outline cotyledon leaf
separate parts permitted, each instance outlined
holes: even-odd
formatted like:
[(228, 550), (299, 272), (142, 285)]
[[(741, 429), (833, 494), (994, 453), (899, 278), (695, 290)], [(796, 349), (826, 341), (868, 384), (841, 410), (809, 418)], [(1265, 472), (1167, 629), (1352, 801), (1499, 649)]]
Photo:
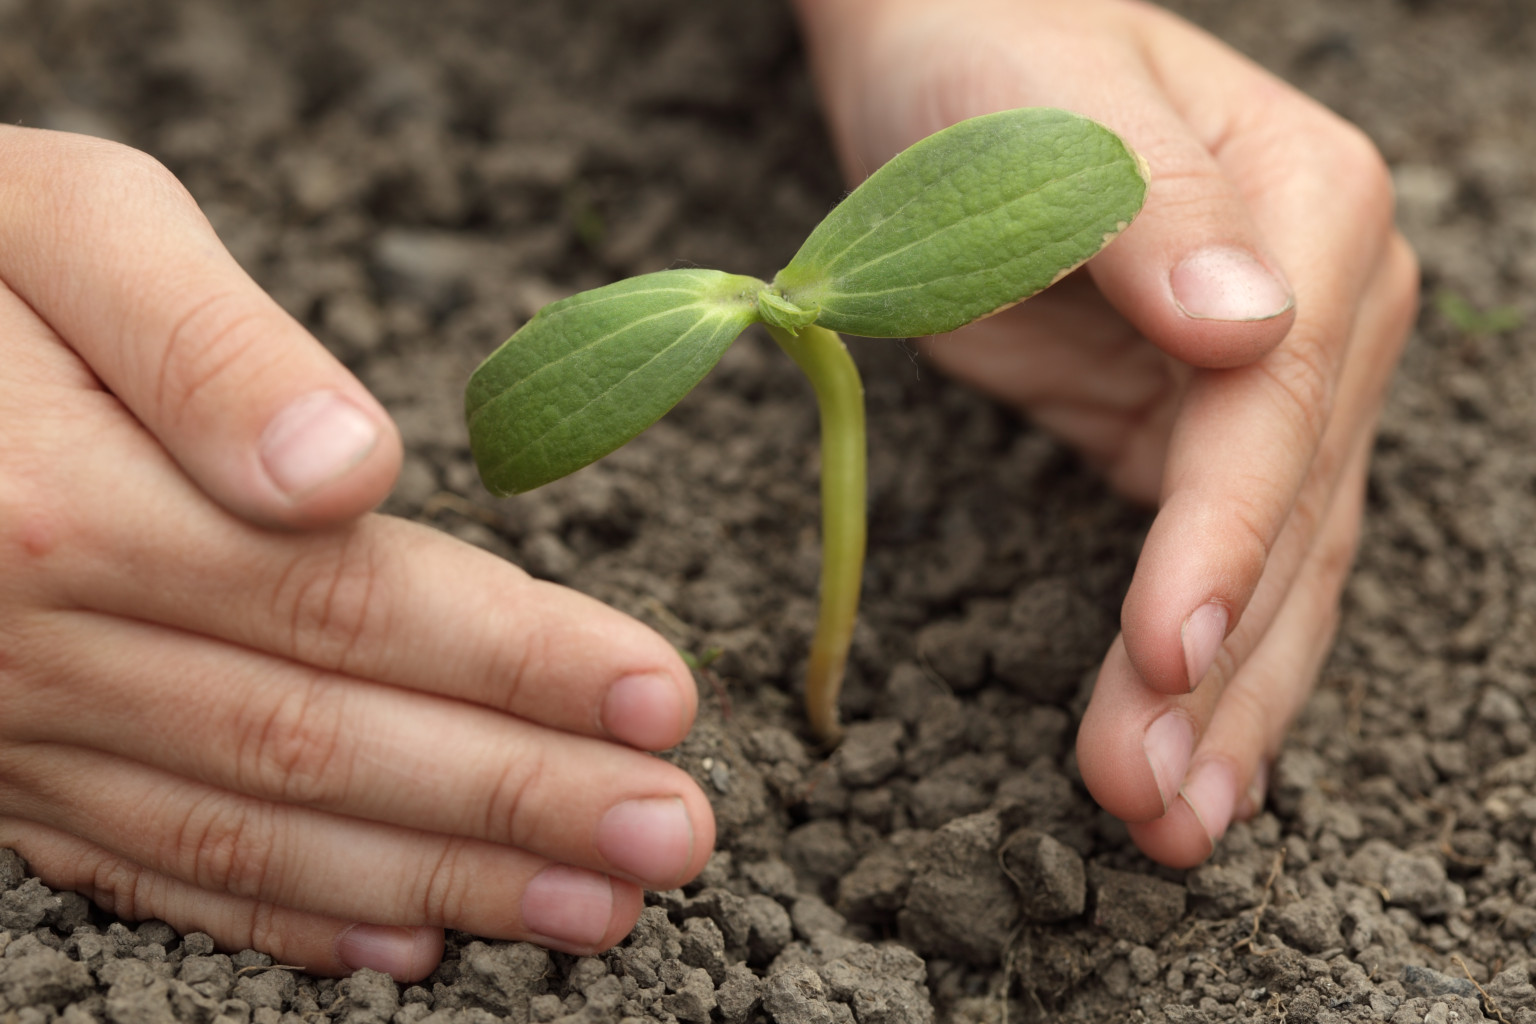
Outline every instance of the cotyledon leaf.
[(702, 379), (745, 328), (759, 319), (755, 299), (765, 283), (755, 278), (702, 269), (677, 269), (643, 275), (568, 297), (544, 307), (476, 370), (466, 390), (466, 410), (472, 449), (484, 483), (495, 494), (525, 492), (576, 470), (620, 447), (664, 415)]
[(1147, 190), (1146, 164), (1107, 128), (1082, 116), (1049, 108), (1027, 108), (971, 118), (926, 138), (890, 160), (856, 189), (825, 218), (774, 281), (774, 289), (795, 307), (820, 310), (816, 322), (830, 329), (872, 338), (942, 334), (1035, 294), (1100, 251), (1140, 210)]

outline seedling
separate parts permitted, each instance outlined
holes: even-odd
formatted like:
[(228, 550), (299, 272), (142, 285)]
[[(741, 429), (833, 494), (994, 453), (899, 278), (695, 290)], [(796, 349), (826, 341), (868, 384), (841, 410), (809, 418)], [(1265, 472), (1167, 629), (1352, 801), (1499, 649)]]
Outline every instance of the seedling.
[(1097, 253), (1128, 225), (1144, 203), (1146, 166), (1118, 137), (1096, 122), (1056, 109), (1020, 109), (967, 120), (929, 137), (893, 158), (836, 206), (771, 282), (709, 269), (676, 269), (646, 274), (568, 297), (545, 306), (479, 367), (468, 384), (466, 403), (472, 448), (482, 479), (496, 495), (524, 492), (569, 474), (625, 444), (662, 416), (696, 386), (749, 324), (760, 323), (808, 377), (816, 394), (821, 422), (822, 565), (819, 615), (807, 669), (806, 708), (813, 731), (828, 744), (840, 737), (837, 701), (857, 613), (865, 548), (866, 451), (862, 381), (838, 333), (897, 339), (949, 332), (1034, 295)]
[(1454, 291), (1445, 288), (1435, 295), (1435, 304), (1440, 313), (1458, 330), (1464, 334), (1482, 337), (1498, 336), (1516, 330), (1524, 324), (1524, 315), (1518, 307), (1509, 305), (1480, 309)]

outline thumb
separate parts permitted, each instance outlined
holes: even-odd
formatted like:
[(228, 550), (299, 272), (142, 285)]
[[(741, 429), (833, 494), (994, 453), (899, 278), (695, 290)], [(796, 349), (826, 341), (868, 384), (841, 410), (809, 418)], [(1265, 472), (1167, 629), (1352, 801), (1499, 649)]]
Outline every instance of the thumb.
[[(1202, 368), (1229, 368), (1250, 364), (1278, 346), (1295, 324), (1295, 301), (1292, 286), (1255, 220), (1253, 198), (1282, 170), (1295, 143), (1265, 120), (1278, 117), (1276, 98), (1290, 93), (1264, 70), (1163, 11), (1150, 7), (1133, 8), (1128, 14), (1147, 43), (1140, 62), (1095, 55), (1095, 59), (1113, 62), (1077, 82), (1074, 108), (1111, 126), (1148, 162), (1151, 180), (1145, 208), (1132, 226), (1087, 267), (1105, 298), (1152, 343), (1183, 363)], [(1171, 73), (1176, 68), (1199, 68), (1198, 75)], [(1102, 82), (1116, 82), (1114, 91), (1105, 91)]]
[(1294, 296), (1284, 273), (1268, 249), (1241, 195), (1211, 153), (1190, 134), (1190, 129), (1167, 108), (1144, 109), (1136, 122), (1114, 126), (1149, 162), (1151, 182), (1144, 210), (1129, 230), (1088, 265), (1088, 271), (1108, 302), (1149, 340), (1181, 362), (1204, 368), (1229, 368), (1249, 364), (1278, 346), (1294, 323)]
[(387, 412), (345, 368), (253, 282), (226, 251), (190, 196), (164, 167), (142, 153), (100, 140), (32, 129), (0, 128), (0, 251), (0, 278), (33, 308), (212, 498), (242, 518), (267, 526), (316, 527), (355, 517), (382, 501), (398, 472), (402, 448)]

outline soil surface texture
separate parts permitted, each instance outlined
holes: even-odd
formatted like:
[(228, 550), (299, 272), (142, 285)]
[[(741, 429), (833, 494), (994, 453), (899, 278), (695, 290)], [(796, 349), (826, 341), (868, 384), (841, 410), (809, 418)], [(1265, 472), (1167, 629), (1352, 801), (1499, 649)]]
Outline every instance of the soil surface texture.
[(474, 365), (545, 301), (631, 273), (694, 264), (770, 276), (841, 192), (793, 26), (780, 0), (442, 0), (232, 1), (0, 0), (0, 118), (99, 134), (149, 150), (182, 176), (244, 266), (380, 394), (402, 426), (410, 454), (388, 512), (422, 520), (642, 617), (690, 652), (720, 652), (701, 675), (701, 724), (675, 753), (716, 802), (720, 849), (699, 881), (652, 896), (636, 933), (608, 955), (583, 959), (456, 934), (436, 975), (408, 987), (367, 971), (338, 982), (279, 968), (258, 952), (218, 953), (207, 936), (103, 917), (76, 894), (51, 892), (0, 850), (0, 1020), (5, 1024), (316, 1024), (679, 1021), (689, 1024), (922, 1024), (929, 1021), (1536, 1021), (1536, 897), (1531, 840), (1536, 824), (1536, 401), (1536, 74), (1536, 5), (1527, 0), (1180, 0), (1171, 5), (1355, 121), (1383, 148), (1399, 185), (1402, 222), (1423, 259), (1428, 300), (1387, 408), (1371, 478), (1368, 521), (1336, 648), (1273, 776), (1265, 813), (1233, 829), (1209, 865), (1184, 873), (1154, 867), (1091, 801), (1076, 776), (1072, 737), (1150, 517), (1113, 496), (1071, 453), (1013, 415), (928, 371), (905, 343), (852, 342), (868, 380), (872, 554), (845, 705), (848, 741), (828, 759), (808, 739), (795, 692), (813, 622), (818, 560), (815, 408), (805, 383), (765, 337), (750, 333), (675, 412), (624, 450), (567, 480), (502, 503), (479, 488), (461, 420), (461, 388)]

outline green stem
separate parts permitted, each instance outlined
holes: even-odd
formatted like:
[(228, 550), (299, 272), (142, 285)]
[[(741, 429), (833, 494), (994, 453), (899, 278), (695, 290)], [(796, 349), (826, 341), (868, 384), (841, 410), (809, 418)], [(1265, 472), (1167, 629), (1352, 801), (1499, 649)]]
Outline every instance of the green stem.
[(840, 336), (814, 323), (794, 332), (767, 323), (768, 332), (809, 378), (816, 394), (821, 424), (822, 566), (818, 620), (807, 671), (806, 710), (813, 731), (824, 743), (833, 744), (842, 736), (837, 703), (858, 610), (866, 542), (866, 441), (862, 379)]

